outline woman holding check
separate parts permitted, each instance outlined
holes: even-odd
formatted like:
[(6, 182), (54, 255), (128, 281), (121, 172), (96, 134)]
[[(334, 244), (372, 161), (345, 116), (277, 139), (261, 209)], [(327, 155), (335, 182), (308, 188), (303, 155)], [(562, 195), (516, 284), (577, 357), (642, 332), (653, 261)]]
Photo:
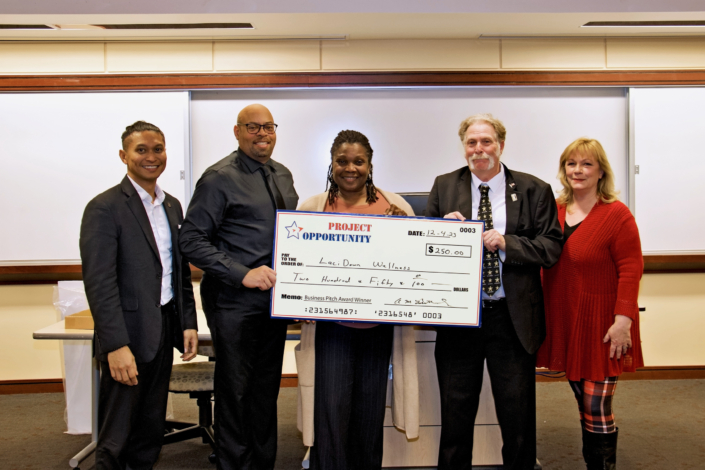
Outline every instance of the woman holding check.
[(578, 403), (583, 435), (583, 454), (588, 469), (614, 469), (616, 464), (617, 430), (612, 409), (612, 400), (619, 375), (625, 371), (632, 372), (643, 365), (639, 332), (638, 293), (643, 264), (639, 235), (635, 220), (628, 208), (617, 200), (612, 170), (600, 142), (582, 137), (569, 145), (561, 155), (558, 176), (564, 188), (558, 198), (558, 218), (564, 232), (564, 248), (557, 265), (543, 271), (547, 337), (538, 353), (537, 366), (565, 372)]
[[(395, 409), (395, 423), (406, 421), (407, 437), (418, 437), (418, 386), (413, 326), (397, 327), (387, 324), (336, 322), (303, 323), (301, 343), (296, 350), (300, 389), (300, 424), (304, 437), (304, 444), (311, 446), (310, 468), (317, 470), (365, 470), (380, 469), (382, 462), (383, 432), (389, 364), (393, 349), (395, 392), (403, 393), (404, 411)], [(298, 209), (304, 211), (389, 215), (414, 215), (411, 207), (400, 196), (375, 188), (372, 177), (372, 149), (367, 138), (358, 131), (346, 130), (340, 132), (333, 142), (328, 177), (330, 189), (305, 201)], [(397, 387), (397, 380), (403, 383), (406, 390)]]

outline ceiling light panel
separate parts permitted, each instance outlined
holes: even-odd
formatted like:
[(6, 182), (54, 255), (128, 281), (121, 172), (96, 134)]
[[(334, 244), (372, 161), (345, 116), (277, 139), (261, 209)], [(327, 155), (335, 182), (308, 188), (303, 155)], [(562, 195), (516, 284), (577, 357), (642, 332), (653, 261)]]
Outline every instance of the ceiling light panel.
[(49, 25), (28, 25), (6, 24), (0, 24), (0, 30), (51, 30), (56, 29)]
[(705, 27), (705, 20), (683, 21), (676, 20), (674, 21), (602, 21), (588, 22), (581, 27)]
[(121, 24), (99, 25), (94, 25), (107, 30), (159, 30), (170, 29), (174, 30), (193, 29), (255, 29), (251, 23), (194, 23), (190, 24), (184, 23), (175, 23), (173, 24)]

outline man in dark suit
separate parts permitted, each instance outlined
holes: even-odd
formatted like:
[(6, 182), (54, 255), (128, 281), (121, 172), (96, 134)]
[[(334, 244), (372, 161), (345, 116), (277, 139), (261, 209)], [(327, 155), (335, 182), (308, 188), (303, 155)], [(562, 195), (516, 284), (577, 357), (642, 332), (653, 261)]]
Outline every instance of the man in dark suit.
[(216, 348), (215, 393), (215, 432), (219, 469), (270, 470), (274, 468), (277, 446), (277, 400), (280, 384), (287, 322), (270, 318), (270, 289), (276, 281), (276, 275), (271, 266), (276, 209), (295, 209), (298, 201), (291, 174), (285, 166), (271, 159), (275, 144), (277, 127), (269, 110), (262, 105), (252, 104), (240, 111), (233, 131), (240, 147), (206, 170), (197, 183), (185, 220), (180, 240), (182, 253), (196, 266), (205, 271), (200, 290), (204, 309)]
[(505, 470), (533, 470), (536, 460), (535, 394), (535, 354), (545, 337), (545, 321), (540, 269), (556, 263), (561, 251), (562, 232), (557, 219), (557, 210), (551, 186), (528, 174), (511, 171), (498, 161), (505, 145), (506, 130), (501, 122), (488, 113), (469, 117), (461, 123), (459, 132), (468, 166), (436, 178), (428, 200), (426, 216), (485, 221), (483, 264), (482, 323), (480, 328), (437, 327), (436, 359), (441, 398), (442, 426), (438, 470), (469, 470), (472, 465), (473, 433), (486, 360), (503, 441), (502, 453)]
[(95, 197), (86, 207), (81, 224), (80, 247), (85, 290), (95, 324), (94, 351), (100, 362), (101, 372), (99, 399), (99, 429), (96, 459), (96, 469), (151, 469), (158, 457), (163, 441), (169, 380), (173, 358), (173, 347), (178, 347), (185, 362), (195, 357), (198, 342), (196, 313), (189, 266), (178, 251), (178, 231), (183, 218), (179, 201), (161, 190), (156, 183), (167, 162), (164, 136), (160, 128), (139, 120), (124, 131), (119, 156), (127, 168), (127, 175), (120, 184)]

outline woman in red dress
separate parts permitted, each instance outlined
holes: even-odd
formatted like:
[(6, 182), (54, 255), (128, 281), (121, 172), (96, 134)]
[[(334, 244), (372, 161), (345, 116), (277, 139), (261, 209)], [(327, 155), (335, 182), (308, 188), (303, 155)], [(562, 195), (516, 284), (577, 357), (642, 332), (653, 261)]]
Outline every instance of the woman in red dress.
[(583, 435), (583, 455), (588, 469), (616, 469), (617, 430), (612, 409), (612, 401), (618, 377), (624, 371), (632, 372), (643, 365), (640, 341), (637, 297), (643, 268), (640, 240), (634, 217), (626, 206), (617, 200), (612, 171), (603, 148), (597, 140), (580, 138), (569, 145), (561, 155), (558, 176), (564, 188), (557, 199), (559, 220), (564, 230), (564, 247), (559, 262), (551, 268), (543, 271), (543, 286), (545, 297), (547, 337), (537, 355), (537, 366), (565, 372), (578, 402)]

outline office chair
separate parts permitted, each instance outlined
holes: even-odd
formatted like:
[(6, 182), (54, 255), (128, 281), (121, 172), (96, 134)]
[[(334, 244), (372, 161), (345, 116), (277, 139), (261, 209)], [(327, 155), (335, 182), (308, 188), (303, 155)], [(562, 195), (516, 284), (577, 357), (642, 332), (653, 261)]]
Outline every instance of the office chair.
[(208, 458), (211, 463), (216, 463), (215, 444), (213, 425), (213, 418), (211, 400), (213, 396), (214, 385), (215, 351), (211, 341), (204, 341), (199, 343), (198, 350), (199, 355), (207, 356), (211, 359), (207, 362), (198, 362), (173, 365), (169, 385), (169, 391), (173, 393), (188, 393), (190, 398), (196, 399), (199, 412), (198, 424), (167, 420), (166, 424), (167, 428), (174, 428), (171, 432), (166, 433), (164, 439), (164, 445), (201, 437), (203, 444), (209, 444), (213, 451)]
[(405, 200), (412, 208), (416, 216), (424, 216), (427, 203), (429, 195), (429, 193), (425, 192), (411, 192), (407, 193), (398, 193), (398, 195), (405, 199)]

